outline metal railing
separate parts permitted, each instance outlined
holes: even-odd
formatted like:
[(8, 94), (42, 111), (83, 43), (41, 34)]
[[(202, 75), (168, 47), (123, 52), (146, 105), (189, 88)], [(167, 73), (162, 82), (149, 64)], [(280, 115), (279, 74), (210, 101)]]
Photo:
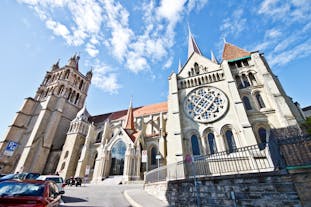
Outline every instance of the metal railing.
[(239, 148), (235, 149), (230, 153), (227, 151), (219, 152), (214, 154), (199, 156), (194, 156), (192, 162), (187, 162), (183, 161), (171, 164), (158, 168), (146, 173), (145, 182), (150, 183), (162, 181), (183, 179), (187, 178), (200, 177), (219, 176), (223, 175), (251, 173), (272, 171), (274, 170), (274, 166), (270, 156), (267, 143), (267, 145), (260, 148), (256, 145)]

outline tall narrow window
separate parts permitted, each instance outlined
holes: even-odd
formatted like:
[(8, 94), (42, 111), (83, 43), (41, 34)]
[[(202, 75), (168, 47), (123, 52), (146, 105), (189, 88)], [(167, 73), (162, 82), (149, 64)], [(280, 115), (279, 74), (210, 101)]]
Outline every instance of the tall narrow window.
[(237, 148), (236, 149), (236, 145), (233, 134), (231, 130), (227, 130), (225, 133), (227, 144), (228, 149), (229, 153), (235, 152)]
[(243, 73), (242, 78), (244, 85), (244, 87), (249, 87), (250, 85), (250, 84), (246, 75), (244, 74)]
[(102, 131), (98, 133), (95, 143), (100, 143), (102, 138), (103, 131)]
[(251, 110), (252, 108), (249, 100), (248, 97), (244, 96), (242, 99), (244, 106), (246, 110)]
[(157, 163), (156, 157), (157, 153), (157, 151), (156, 147), (152, 147), (151, 152), (151, 165), (156, 165)]
[(215, 137), (213, 133), (209, 133), (208, 136), (208, 142), (209, 146), (210, 154), (213, 154), (217, 152), (216, 144), (215, 141)]
[(200, 149), (198, 139), (196, 135), (192, 135), (191, 138), (192, 149), (193, 155), (200, 155)]
[(266, 143), (267, 142), (266, 137), (267, 133), (266, 129), (261, 127), (260, 129), (259, 127), (258, 133), (261, 143)]
[(236, 75), (238, 76), (235, 76), (237, 86), (239, 89), (243, 88), (243, 84), (242, 84), (240, 76)]
[(256, 96), (256, 98), (258, 105), (260, 109), (263, 108), (265, 108), (265, 105), (261, 96), (259, 92), (257, 92), (255, 96)]
[(249, 73), (249, 78), (251, 82), (252, 85), (257, 85), (257, 82), (254, 75), (252, 74), (254, 73)]
[(258, 133), (260, 141), (260, 143), (258, 145), (260, 150), (261, 150), (265, 149), (267, 141), (267, 133), (266, 129), (261, 127), (261, 128), (258, 129)]

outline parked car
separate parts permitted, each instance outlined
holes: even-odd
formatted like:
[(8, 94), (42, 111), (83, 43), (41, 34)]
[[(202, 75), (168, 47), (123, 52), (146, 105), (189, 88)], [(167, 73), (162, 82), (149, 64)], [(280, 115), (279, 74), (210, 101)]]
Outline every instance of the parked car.
[(55, 207), (60, 205), (61, 197), (61, 192), (59, 192), (56, 183), (52, 181), (30, 180), (8, 180), (6, 181), (0, 182), (0, 207), (9, 206), (40, 207), (44, 207), (48, 206)]
[(24, 173), (9, 174), (4, 176), (0, 178), (0, 182), (7, 180), (14, 179), (26, 180), (27, 179), (34, 179), (34, 180), (41, 175), (38, 173), (30, 173), (22, 172)]
[(0, 182), (12, 179), (14, 179), (14, 176), (17, 174), (8, 174), (0, 178)]
[(41, 175), (39, 174), (41, 173), (22, 172), (23, 173), (19, 173), (15, 174), (15, 175), (13, 179), (19, 179), (23, 180), (28, 179), (34, 179), (34, 180)]
[(54, 181), (57, 185), (60, 193), (61, 191), (63, 195), (65, 193), (64, 188), (66, 184), (64, 182), (63, 178), (57, 175), (39, 175), (41, 176), (37, 177), (37, 180), (50, 180)]

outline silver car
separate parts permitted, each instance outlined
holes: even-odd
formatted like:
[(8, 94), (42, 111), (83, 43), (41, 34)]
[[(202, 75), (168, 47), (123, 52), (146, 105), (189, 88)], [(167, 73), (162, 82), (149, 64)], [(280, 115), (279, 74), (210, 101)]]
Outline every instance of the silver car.
[(65, 184), (63, 178), (57, 175), (41, 175), (36, 179), (39, 180), (51, 180), (55, 182), (57, 184), (59, 192), (63, 194), (65, 193), (64, 188)]

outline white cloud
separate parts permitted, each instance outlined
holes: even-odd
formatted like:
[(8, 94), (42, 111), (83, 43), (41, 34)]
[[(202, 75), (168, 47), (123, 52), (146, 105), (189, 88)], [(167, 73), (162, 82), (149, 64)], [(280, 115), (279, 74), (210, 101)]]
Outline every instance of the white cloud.
[(56, 22), (52, 20), (47, 20), (46, 23), (47, 28), (51, 29), (55, 35), (64, 37), (67, 40), (69, 40), (69, 37), (70, 33), (66, 26), (60, 23)]
[(191, 12), (194, 8), (197, 12), (204, 8), (207, 3), (208, 3), (208, 0), (188, 0), (187, 2), (187, 6), (188, 12)]
[(93, 44), (87, 43), (85, 50), (86, 50), (88, 54), (92, 57), (96, 57), (99, 52), (98, 48), (97, 50), (96, 48)]
[(245, 30), (246, 26), (246, 22), (247, 22), (246, 18), (243, 18), (243, 9), (239, 8), (241, 9), (238, 9), (233, 12), (232, 16), (225, 19), (224, 19), (223, 23), (220, 28), (220, 30), (222, 33), (221, 37), (225, 37), (229, 35), (237, 36), (238, 35), (243, 31)]
[(146, 58), (145, 58), (139, 54), (134, 52), (129, 52), (128, 55), (127, 61), (126, 63), (128, 68), (132, 71), (136, 73), (137, 73), (144, 70), (149, 69), (149, 67)]
[(129, 14), (127, 10), (119, 3), (117, 3), (112, 0), (105, 0), (103, 2), (105, 9), (105, 19), (106, 23), (111, 30), (111, 36), (109, 42), (109, 43), (113, 50), (112, 49), (112, 54), (120, 61), (122, 61), (127, 52), (128, 48), (128, 45), (133, 35), (133, 31), (128, 27), (128, 18)]
[(297, 45), (291, 49), (286, 50), (276, 55), (272, 55), (268, 56), (269, 62), (272, 66), (281, 66), (286, 64), (297, 58), (302, 58), (307, 56), (311, 54), (311, 39), (309, 39), (305, 42)]
[[(33, 9), (40, 19), (45, 22), (47, 28), (52, 31), (55, 36), (62, 37), (69, 46), (82, 46), (90, 57), (95, 58), (101, 54), (108, 54), (117, 60), (120, 64), (124, 64), (125, 68), (136, 73), (146, 70), (154, 69), (150, 67), (150, 64), (157, 62), (162, 64), (166, 68), (170, 67), (173, 61), (171, 57), (167, 60), (168, 54), (173, 54), (172, 48), (175, 42), (175, 31), (177, 23), (194, 10), (199, 11), (207, 4), (208, 0), (160, 0), (158, 5), (155, 1), (144, 0), (142, 4), (136, 6), (134, 10), (144, 17), (135, 21), (139, 28), (135, 28), (135, 34), (130, 24), (130, 13), (124, 5), (122, 1), (114, 0), (18, 0)], [(117, 77), (116, 73), (108, 73), (103, 70), (97, 68), (107, 68), (105, 66), (96, 68), (93, 82), (95, 85), (108, 91), (116, 92), (119, 88), (119, 84), (117, 84)], [(57, 16), (65, 13), (67, 16)], [(100, 52), (103, 48), (107, 51)]]
[(165, 69), (169, 69), (172, 65), (173, 61), (173, 57), (171, 56), (166, 62), (163, 67)]
[(121, 86), (117, 81), (117, 74), (112, 72), (111, 71), (110, 67), (106, 65), (98, 65), (94, 68), (93, 73), (92, 83), (97, 87), (103, 89), (103, 90), (112, 94), (116, 94), (121, 87)]
[(168, 23), (173, 25), (178, 22), (181, 17), (183, 9), (184, 9), (184, 5), (186, 1), (187, 0), (162, 0), (160, 4), (160, 7), (158, 7), (157, 12), (158, 17), (167, 19), (170, 23)]
[(276, 38), (281, 36), (281, 32), (279, 30), (272, 28), (274, 29), (267, 30), (265, 33), (265, 38)]

